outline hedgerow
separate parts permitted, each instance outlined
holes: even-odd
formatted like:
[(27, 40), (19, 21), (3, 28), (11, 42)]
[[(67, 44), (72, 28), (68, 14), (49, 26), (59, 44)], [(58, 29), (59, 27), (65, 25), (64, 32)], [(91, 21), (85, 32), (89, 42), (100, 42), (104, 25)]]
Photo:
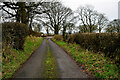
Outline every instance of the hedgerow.
[(2, 26), (2, 38), (3, 44), (4, 46), (2, 47), (8, 47), (6, 46), (12, 47), (16, 49), (24, 50), (23, 49), (23, 45), (25, 41), (25, 38), (28, 34), (28, 26), (24, 24), (17, 22), (5, 22), (7, 23), (3, 23)]
[(84, 48), (92, 51), (97, 53), (101, 52), (105, 54), (105, 56), (109, 57), (113, 59), (115, 59), (116, 63), (120, 63), (120, 33), (75, 33), (77, 34), (73, 34), (69, 37), (68, 42), (69, 44), (69, 42), (74, 43), (80, 44), (80, 46)]
[(54, 39), (62, 41), (63, 40), (63, 36), (61, 35), (56, 35), (55, 34)]
[(33, 36), (40, 37), (42, 33), (43, 35), (43, 33), (36, 32), (31, 30), (29, 30), (28, 34)]

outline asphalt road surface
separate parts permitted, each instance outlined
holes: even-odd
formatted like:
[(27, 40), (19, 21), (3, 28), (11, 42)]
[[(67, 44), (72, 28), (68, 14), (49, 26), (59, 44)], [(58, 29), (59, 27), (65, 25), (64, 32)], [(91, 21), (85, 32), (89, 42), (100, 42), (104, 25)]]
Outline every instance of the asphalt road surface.
[[(15, 74), (15, 78), (43, 78), (44, 70), (44, 63), (46, 59), (46, 56), (48, 51), (47, 48), (48, 50), (47, 46), (49, 46), (50, 50), (55, 58), (56, 59), (56, 63), (58, 68), (57, 69), (59, 70), (57, 70), (59, 74), (59, 78), (88, 78), (88, 75), (86, 73), (82, 72), (82, 69), (75, 63), (76, 62), (72, 60), (70, 56), (66, 54), (64, 50), (62, 49), (52, 41), (51, 40), (50, 38), (49, 38), (45, 38), (40, 46), (32, 55), (26, 63), (25, 61), (25, 63)], [(47, 39), (48, 39), (48, 43), (47, 40)]]

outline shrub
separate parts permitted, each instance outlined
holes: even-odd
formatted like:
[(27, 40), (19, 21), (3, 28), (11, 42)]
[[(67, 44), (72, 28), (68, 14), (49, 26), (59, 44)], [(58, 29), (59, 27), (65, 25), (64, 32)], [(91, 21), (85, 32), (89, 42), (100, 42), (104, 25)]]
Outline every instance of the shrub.
[(63, 41), (63, 36), (61, 35), (55, 35), (54, 38), (56, 40)]
[(120, 57), (120, 33), (76, 33), (78, 34), (74, 34), (69, 37), (68, 42), (70, 42), (74, 43), (74, 42), (81, 45), (83, 48), (94, 51), (95, 52), (102, 52), (107, 56), (111, 58), (115, 58), (113, 59), (117, 60), (115, 61), (119, 63)]
[(3, 23), (2, 26), (2, 38), (4, 45), (3, 43), (3, 48), (8, 47), (6, 46), (12, 47), (16, 49), (18, 49), (23, 50), (23, 46), (25, 39), (26, 35), (27, 37), (28, 31), (28, 27), (24, 24), (17, 22), (6, 22), (8, 23)]
[(44, 34), (42, 33), (37, 32), (30, 30), (29, 31), (29, 35), (36, 36), (36, 37), (40, 37), (42, 35), (40, 34)]

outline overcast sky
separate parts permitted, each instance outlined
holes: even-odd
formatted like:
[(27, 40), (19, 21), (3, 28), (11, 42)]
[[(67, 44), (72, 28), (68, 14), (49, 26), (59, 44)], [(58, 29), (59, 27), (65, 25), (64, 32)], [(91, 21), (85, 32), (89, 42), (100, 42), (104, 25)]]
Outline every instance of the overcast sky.
[(94, 9), (101, 13), (104, 13), (109, 20), (118, 19), (118, 3), (120, 0), (61, 0), (64, 5), (69, 7), (73, 10), (75, 10), (80, 6), (90, 5), (94, 6)]

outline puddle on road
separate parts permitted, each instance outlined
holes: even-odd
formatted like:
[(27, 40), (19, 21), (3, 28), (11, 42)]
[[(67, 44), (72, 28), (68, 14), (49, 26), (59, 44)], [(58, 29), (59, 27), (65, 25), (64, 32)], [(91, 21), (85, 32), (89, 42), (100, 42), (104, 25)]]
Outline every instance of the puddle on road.
[[(46, 58), (45, 63), (44, 67), (45, 65), (45, 71), (43, 77), (46, 78), (58, 78), (59, 77), (58, 73), (57, 69), (58, 70), (57, 68), (56, 61), (51, 51), (50, 52), (50, 48), (48, 44), (47, 46), (48, 52)], [(48, 43), (48, 38), (47, 40), (47, 45)]]

